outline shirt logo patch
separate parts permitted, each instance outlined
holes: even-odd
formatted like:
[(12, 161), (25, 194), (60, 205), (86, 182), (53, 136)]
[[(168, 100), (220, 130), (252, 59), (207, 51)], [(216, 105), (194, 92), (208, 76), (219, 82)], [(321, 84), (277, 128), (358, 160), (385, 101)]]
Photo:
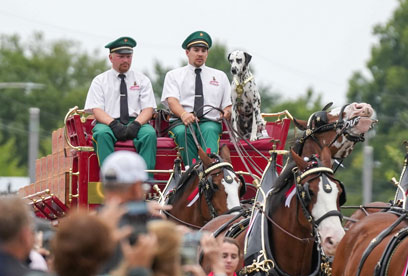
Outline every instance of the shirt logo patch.
[(210, 84), (215, 86), (219, 86), (219, 82), (216, 80), (214, 76), (213, 75), (213, 79), (214, 80), (210, 81)]
[(133, 85), (133, 86), (130, 87), (130, 90), (138, 90), (141, 88), (137, 85), (136, 80)]

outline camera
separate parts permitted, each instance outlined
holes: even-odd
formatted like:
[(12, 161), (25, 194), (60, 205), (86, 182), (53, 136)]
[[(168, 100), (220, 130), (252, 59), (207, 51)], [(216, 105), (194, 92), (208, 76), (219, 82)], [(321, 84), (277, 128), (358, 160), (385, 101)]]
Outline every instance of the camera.
[(119, 222), (119, 227), (122, 227), (126, 225), (129, 225), (134, 229), (129, 237), (129, 243), (132, 245), (136, 243), (138, 235), (143, 233), (147, 233), (147, 223), (149, 216), (147, 205), (146, 201), (133, 201), (125, 204), (127, 211), (121, 218)]
[(193, 231), (195, 232), (186, 233), (183, 237), (181, 249), (181, 264), (184, 265), (189, 264), (189, 265), (193, 264), (197, 264), (198, 260), (198, 246), (200, 245), (200, 241), (203, 233), (198, 231)]

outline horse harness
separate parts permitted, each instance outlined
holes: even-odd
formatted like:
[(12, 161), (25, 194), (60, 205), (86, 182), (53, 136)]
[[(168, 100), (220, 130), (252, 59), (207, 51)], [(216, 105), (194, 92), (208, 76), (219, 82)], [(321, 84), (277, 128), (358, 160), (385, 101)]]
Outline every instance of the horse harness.
[[(331, 168), (323, 167), (319, 166), (320, 162), (314, 154), (311, 158), (310, 164), (301, 175), (296, 166), (293, 170), (295, 181), (296, 189), (296, 193), (306, 218), (311, 222), (316, 229), (321, 222), (326, 218), (332, 216), (338, 216), (342, 221), (342, 215), (340, 211), (334, 210), (328, 212), (316, 220), (315, 221), (307, 208), (311, 201), (313, 194), (309, 189), (309, 182), (319, 177), (322, 177), (322, 182), (323, 190), (327, 193), (332, 193), (332, 188), (329, 179), (333, 179), (339, 183), (342, 189), (342, 192), (339, 197), (339, 205), (342, 206), (346, 201), (346, 197), (344, 184), (338, 180), (333, 177), (334, 173)], [(302, 185), (301, 182), (307, 177), (313, 174), (317, 174)]]
[(327, 112), (326, 110), (332, 105), (330, 104), (325, 106), (322, 111), (314, 112), (309, 118), (307, 124), (307, 128), (303, 135), (303, 137), (298, 140), (300, 147), (298, 154), (301, 154), (303, 149), (304, 144), (307, 139), (310, 138), (322, 149), (323, 147), (315, 135), (316, 133), (320, 133), (332, 130), (339, 130), (334, 138), (327, 147), (329, 147), (339, 139), (343, 134), (346, 138), (346, 139), (354, 143), (361, 142), (365, 141), (364, 134), (357, 135), (353, 135), (348, 132), (348, 130), (358, 124), (360, 120), (360, 115), (345, 121), (343, 117), (343, 113), (348, 104), (343, 106), (341, 109), (338, 120), (332, 123), (328, 123)]
[[(224, 176), (223, 180), (228, 184), (231, 184), (234, 180), (232, 175), (233, 169), (232, 165), (230, 163), (222, 161), (222, 158), (216, 154), (211, 153), (210, 156), (211, 158), (215, 158), (216, 161), (210, 165), (207, 169), (203, 170), (202, 167), (198, 175), (199, 177), (199, 185), (198, 183), (199, 191), (199, 195), (203, 194), (209, 208), (210, 213), (212, 218), (219, 216), (215, 208), (212, 203), (212, 198), (216, 190), (218, 190), (218, 186), (214, 183), (212, 178), (223, 172)], [(238, 174), (238, 176), (242, 184), (239, 193), (240, 198), (246, 191), (246, 185), (244, 180), (242, 176)]]
[[(296, 195), (300, 203), (305, 216), (312, 225), (312, 233), (313, 237), (308, 239), (313, 239), (318, 252), (316, 269), (308, 276), (326, 275), (331, 276), (331, 260), (325, 254), (321, 246), (321, 242), (320, 235), (318, 231), (318, 225), (326, 218), (333, 216), (338, 216), (342, 221), (342, 215), (338, 210), (333, 210), (328, 212), (316, 220), (312, 216), (307, 208), (311, 201), (312, 193), (309, 189), (309, 181), (321, 176), (322, 178), (324, 191), (331, 194), (332, 188), (327, 178), (333, 178), (334, 173), (332, 169), (325, 167), (320, 167), (320, 162), (314, 154), (310, 163), (310, 165), (301, 173), (296, 166), (293, 170), (295, 181)], [(272, 253), (269, 253), (270, 257), (268, 259), (266, 252), (262, 251), (254, 262), (244, 268), (244, 273), (252, 273), (261, 271), (265, 272), (269, 275), (280, 276), (290, 276), (279, 267)], [(269, 221), (279, 229), (291, 237), (301, 241), (306, 241), (306, 239), (299, 238), (284, 229), (280, 226), (270, 217), (265, 213), (266, 207), (258, 206), (258, 208)], [(337, 180), (343, 189), (342, 195), (340, 194), (339, 202), (340, 206), (346, 202), (344, 186), (340, 181)], [(317, 174), (316, 176), (308, 180), (305, 184), (301, 185), (301, 181), (313, 174)], [(263, 244), (270, 244), (266, 241), (263, 241)], [(265, 239), (265, 234), (260, 238)], [(269, 231), (264, 230), (264, 234)], [(271, 192), (267, 194), (270, 196)]]
[[(397, 220), (387, 228), (378, 234), (370, 243), (366, 249), (363, 254), (357, 270), (356, 276), (359, 276), (366, 260), (370, 254), (378, 244), (382, 242), (402, 221), (408, 219), (408, 214), (407, 210), (400, 208), (391, 208), (390, 212), (395, 214), (399, 216)], [(387, 275), (387, 271), (392, 257), (394, 252), (398, 246), (404, 239), (408, 237), (408, 227), (404, 227), (406, 228), (401, 229), (398, 233), (394, 235), (388, 243), (381, 257), (377, 263), (374, 272), (373, 276), (380, 276)]]

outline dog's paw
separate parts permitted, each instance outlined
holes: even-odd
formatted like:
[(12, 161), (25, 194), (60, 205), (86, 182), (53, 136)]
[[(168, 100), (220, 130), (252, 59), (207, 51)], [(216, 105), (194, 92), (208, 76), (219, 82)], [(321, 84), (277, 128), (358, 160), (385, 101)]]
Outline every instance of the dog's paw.
[(256, 141), (257, 140), (257, 136), (255, 135), (251, 135), (250, 137), (250, 141)]

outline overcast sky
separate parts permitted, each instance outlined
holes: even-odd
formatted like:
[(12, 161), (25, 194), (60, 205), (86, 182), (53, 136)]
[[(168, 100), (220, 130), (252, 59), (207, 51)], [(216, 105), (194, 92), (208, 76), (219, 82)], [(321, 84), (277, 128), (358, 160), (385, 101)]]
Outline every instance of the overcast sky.
[(325, 102), (333, 101), (337, 106), (344, 103), (349, 78), (354, 70), (363, 70), (370, 55), (370, 48), (376, 40), (372, 34), (373, 26), (379, 23), (385, 24), (398, 4), (398, 0), (343, 0), (339, 1), (327, 0), (246, 0), (224, 0), (190, 1), (186, 0), (148, 1), (133, 0), (111, 1), (72, 0), (68, 1), (48, 0), (13, 0), (3, 2), (0, 8), (0, 33), (5, 34), (17, 33), (25, 37), (36, 31), (43, 31), (47, 40), (63, 38), (80, 42), (83, 48), (90, 52), (96, 49), (100, 49), (99, 55), (107, 55), (103, 45), (121, 36), (132, 36), (139, 43), (134, 54), (133, 67), (141, 71), (151, 71), (154, 59), (158, 59), (163, 65), (177, 67), (185, 58), (185, 54), (180, 45), (187, 35), (196, 30), (206, 30), (214, 40), (221, 42), (227, 46), (229, 51), (237, 49), (245, 50), (253, 56), (251, 66), (256, 70), (255, 77), (257, 83), (269, 84), (275, 90), (293, 98), (305, 92), (308, 86), (323, 94)]

